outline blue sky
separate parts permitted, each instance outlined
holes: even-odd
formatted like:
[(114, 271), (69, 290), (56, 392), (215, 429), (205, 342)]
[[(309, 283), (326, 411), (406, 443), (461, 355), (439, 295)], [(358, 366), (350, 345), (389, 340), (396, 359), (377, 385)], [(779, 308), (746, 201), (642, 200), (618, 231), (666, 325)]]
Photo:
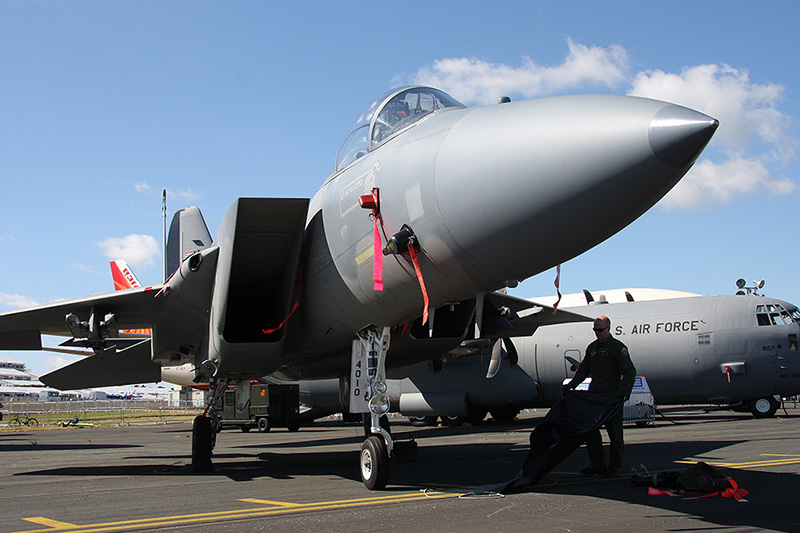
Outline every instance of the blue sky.
[[(505, 93), (516, 100), (558, 94), (595, 92), (649, 96), (693, 107), (721, 120), (720, 128), (698, 164), (668, 197), (617, 236), (562, 266), (562, 292), (627, 287), (659, 287), (709, 294), (734, 293), (736, 278), (765, 279), (764, 293), (800, 304), (800, 288), (795, 280), (800, 250), (793, 228), (800, 183), (797, 159), (800, 71), (793, 61), (800, 4), (787, 1), (763, 3), (741, 2), (397, 2), (23, 1), (0, 1), (0, 178), (3, 184), (0, 214), (0, 311), (112, 290), (108, 260), (125, 257), (144, 284), (160, 281), (161, 188), (167, 188), (169, 213), (187, 205), (199, 205), (213, 234), (226, 208), (239, 196), (311, 197), (332, 169), (337, 147), (362, 106), (392, 86), (414, 83), (434, 84), (470, 106), (491, 103)], [(514, 294), (525, 297), (553, 294), (554, 270), (525, 281)], [(65, 361), (47, 354), (7, 353), (41, 374)]]

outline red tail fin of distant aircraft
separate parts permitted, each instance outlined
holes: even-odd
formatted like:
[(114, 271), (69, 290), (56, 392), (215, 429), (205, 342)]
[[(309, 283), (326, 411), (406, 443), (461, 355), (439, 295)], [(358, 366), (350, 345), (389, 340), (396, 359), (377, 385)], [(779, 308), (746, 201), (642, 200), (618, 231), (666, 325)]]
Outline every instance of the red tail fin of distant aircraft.
[(111, 261), (110, 264), (115, 290), (120, 290), (138, 287), (141, 287), (140, 283), (128, 266), (125, 260), (120, 259), (120, 260)]
[[(110, 266), (115, 290), (121, 290), (139, 287), (141, 286), (139, 281), (128, 266), (125, 260), (121, 259), (110, 262)], [(152, 329), (135, 329), (133, 330), (123, 330), (123, 333), (137, 335), (151, 335)]]

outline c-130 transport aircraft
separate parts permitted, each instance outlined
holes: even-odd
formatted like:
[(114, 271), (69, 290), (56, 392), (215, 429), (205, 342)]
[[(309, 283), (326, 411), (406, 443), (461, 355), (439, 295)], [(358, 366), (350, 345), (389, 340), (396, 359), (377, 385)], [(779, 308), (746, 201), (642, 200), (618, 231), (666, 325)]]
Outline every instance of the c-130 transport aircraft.
[[(371, 435), (363, 442), (360, 463), (362, 480), (369, 489), (383, 489), (388, 479), (392, 439), (380, 426), (380, 416), (387, 412), (386, 376), (403, 377), (410, 366), (445, 353), (473, 336), (492, 340), (515, 333), (516, 312), (541, 306), (541, 311), (516, 322), (530, 333), (539, 324), (582, 319), (494, 291), (546, 270), (598, 244), (632, 222), (665, 195), (690, 168), (719, 125), (717, 120), (690, 109), (657, 100), (615, 95), (570, 95), (468, 108), (440, 90), (416, 85), (390, 91), (373, 100), (358, 116), (336, 157), (336, 169), (311, 199), (238, 198), (226, 212), (212, 245), (187, 258), (165, 283), (71, 300), (0, 314), (0, 349), (41, 349), (41, 334), (68, 336), (70, 345), (91, 347), (94, 355), (41, 378), (51, 387), (73, 388), (160, 380), (160, 367), (194, 363), (198, 376), (219, 390), (230, 380), (237, 380), (244, 395), (248, 379), (271, 375), (294, 380), (350, 376), (351, 411), (371, 413)], [(215, 405), (208, 416), (194, 420), (192, 460), (196, 469), (210, 468)], [(153, 328), (150, 339), (119, 339), (119, 329)]]
[[(798, 340), (800, 333), (800, 309), (786, 301), (759, 295), (702, 295), (679, 291), (631, 288), (563, 295), (559, 308), (593, 319), (604, 314), (611, 319), (611, 334), (626, 343), (639, 375), (646, 377), (656, 405), (715, 404), (751, 412), (755, 418), (773, 417), (780, 405), (779, 398), (800, 395), (800, 355)], [(593, 336), (590, 323), (572, 322), (537, 328), (533, 335), (503, 339), (503, 364), (491, 379), (486, 379), (487, 361), (479, 355), (463, 355), (461, 347), (427, 364), (423, 370), (405, 379), (387, 381), (391, 409), (433, 425), (439, 416), (446, 426), (484, 419), (488, 410), (497, 421), (512, 420), (522, 408), (552, 406), (562, 395), (562, 384), (573, 377)], [(299, 381), (301, 400), (320, 416), (342, 410), (337, 380)], [(186, 371), (181, 382), (179, 372), (167, 371), (163, 379), (188, 385), (191, 377)]]

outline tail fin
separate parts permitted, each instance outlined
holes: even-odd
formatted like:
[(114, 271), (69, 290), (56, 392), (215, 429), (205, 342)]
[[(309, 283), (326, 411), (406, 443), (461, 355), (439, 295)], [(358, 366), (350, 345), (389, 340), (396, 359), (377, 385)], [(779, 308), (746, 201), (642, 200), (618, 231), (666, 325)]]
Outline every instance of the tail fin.
[[(128, 266), (124, 259), (116, 260), (110, 262), (110, 266), (115, 290), (122, 290), (141, 286), (139, 281)], [(138, 336), (151, 335), (152, 329), (134, 329), (132, 330), (123, 330), (122, 333)]]
[(112, 276), (114, 283), (115, 290), (120, 290), (138, 287), (141, 287), (140, 283), (129, 267), (124, 259), (112, 261), (110, 263)]
[(168, 277), (179, 268), (183, 260), (187, 257), (210, 246), (212, 239), (201, 212), (198, 207), (190, 206), (176, 212), (171, 222), (168, 235), (166, 253)]

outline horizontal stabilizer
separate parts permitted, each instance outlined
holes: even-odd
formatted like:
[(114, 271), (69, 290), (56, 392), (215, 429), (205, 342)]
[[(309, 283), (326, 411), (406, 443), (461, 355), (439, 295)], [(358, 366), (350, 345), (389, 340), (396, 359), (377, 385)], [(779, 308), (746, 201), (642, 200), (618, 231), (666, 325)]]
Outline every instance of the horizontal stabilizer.
[(61, 390), (146, 383), (154, 383), (161, 380), (161, 366), (151, 361), (149, 341), (142, 341), (141, 344), (131, 347), (122, 352), (115, 353), (110, 351), (101, 356), (95, 355), (83, 359), (57, 370), (41, 376), (40, 380), (46, 385)]

